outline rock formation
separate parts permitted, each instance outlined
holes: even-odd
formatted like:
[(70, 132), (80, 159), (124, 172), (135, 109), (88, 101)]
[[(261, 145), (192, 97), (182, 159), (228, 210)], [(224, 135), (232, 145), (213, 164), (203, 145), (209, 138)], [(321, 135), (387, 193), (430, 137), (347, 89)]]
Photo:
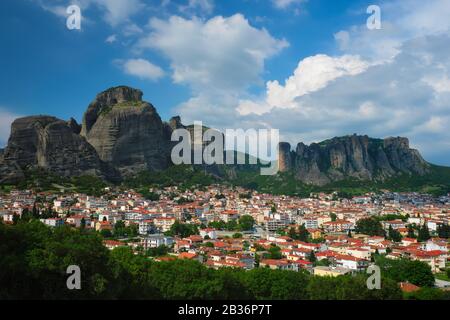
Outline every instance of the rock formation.
[(279, 149), (280, 171), (292, 171), (299, 180), (305, 183), (317, 185), (323, 185), (333, 182), (351, 178), (359, 180), (382, 180), (401, 173), (423, 175), (429, 172), (430, 165), (423, 159), (418, 151), (410, 148), (408, 138), (401, 138), (373, 139), (366, 136), (352, 136), (338, 137), (319, 143), (314, 143), (309, 146), (299, 142), (295, 151), (291, 151), (290, 145), (286, 143), (280, 143)]
[(150, 103), (142, 101), (142, 91), (126, 87), (115, 87), (100, 93), (90, 105), (84, 116), (81, 134), (96, 150), (101, 160), (109, 163), (118, 169), (124, 176), (144, 170), (161, 170), (167, 168), (170, 163), (170, 138), (167, 125), (163, 123), (156, 110)]
[(115, 174), (114, 169), (110, 167), (105, 163), (100, 160), (94, 148), (82, 137), (74, 132), (72, 127), (65, 121), (49, 116), (32, 116), (15, 120), (12, 125), (11, 132), (7, 147), (4, 151), (2, 160), (0, 181), (17, 181), (23, 177), (23, 169), (39, 167), (47, 169), (56, 174), (63, 176), (76, 176), (88, 174), (95, 175), (106, 178), (114, 178)]
[[(143, 170), (162, 170), (172, 165), (170, 157), (172, 147), (178, 142), (171, 142), (171, 136), (174, 130), (182, 128), (187, 129), (193, 138), (194, 126), (183, 126), (180, 117), (174, 117), (168, 122), (163, 122), (154, 107), (149, 103), (142, 100), (143, 93), (137, 89), (122, 86), (109, 89), (97, 95), (84, 114), (82, 127), (72, 117), (68, 122), (49, 116), (34, 116), (17, 119), (12, 125), (11, 135), (7, 147), (0, 151), (0, 183), (14, 183), (24, 178), (25, 169), (40, 167), (62, 176), (94, 175), (114, 181), (136, 174)], [(321, 185), (346, 179), (369, 180), (383, 180), (402, 173), (409, 174), (424, 175), (431, 171), (430, 165), (424, 161), (417, 150), (410, 149), (408, 139), (402, 138), (372, 139), (366, 136), (352, 135), (309, 145), (299, 143), (294, 151), (288, 143), (280, 143), (279, 148), (280, 172), (291, 172), (299, 180), (305, 183)], [(219, 175), (220, 171), (218, 165), (204, 166), (206, 171)], [(226, 166), (232, 171), (241, 167), (247, 170), (247, 166)], [(205, 132), (208, 127), (202, 127), (200, 131)], [(206, 145), (202, 141), (202, 149)]]

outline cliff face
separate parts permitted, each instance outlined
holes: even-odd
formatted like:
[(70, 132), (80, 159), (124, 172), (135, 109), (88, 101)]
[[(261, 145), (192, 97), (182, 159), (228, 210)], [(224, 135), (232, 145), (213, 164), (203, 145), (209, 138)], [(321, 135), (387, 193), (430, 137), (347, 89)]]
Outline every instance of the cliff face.
[(128, 87), (116, 87), (100, 93), (90, 105), (84, 116), (81, 134), (96, 150), (101, 160), (109, 163), (120, 170), (123, 176), (143, 170), (161, 170), (168, 167), (170, 159), (170, 127), (162, 122), (154, 107), (149, 103), (142, 101), (142, 92)]
[(11, 134), (8, 145), (4, 151), (0, 167), (0, 181), (16, 181), (23, 178), (23, 170), (27, 168), (39, 167), (47, 169), (61, 176), (75, 176), (89, 174), (105, 177), (114, 177), (114, 170), (100, 160), (94, 148), (82, 137), (75, 133), (73, 128), (66, 122), (57, 118), (48, 116), (34, 116), (17, 119), (12, 123)]
[(154, 107), (149, 103), (142, 101), (142, 91), (123, 86), (109, 89), (99, 94), (89, 106), (83, 118), (82, 127), (72, 117), (68, 122), (49, 116), (35, 116), (18, 119), (12, 124), (11, 135), (7, 146), (0, 156), (0, 182), (16, 182), (24, 178), (24, 169), (38, 167), (46, 169), (56, 174), (63, 176), (94, 175), (110, 180), (118, 180), (128, 175), (135, 174), (142, 170), (161, 170), (167, 168), (170, 164), (170, 153), (172, 144), (170, 140), (173, 129), (181, 123), (179, 118), (175, 118), (169, 123), (162, 122)]
[(280, 168), (281, 172), (292, 171), (299, 180), (305, 183), (317, 185), (325, 185), (332, 182), (352, 178), (360, 180), (382, 180), (401, 173), (423, 175), (429, 172), (429, 164), (425, 162), (418, 151), (410, 148), (408, 138), (402, 138), (372, 139), (366, 136), (353, 135), (344, 137), (336, 138), (319, 143), (314, 143), (309, 146), (299, 142), (295, 151), (291, 151), (290, 145), (285, 143), (280, 144), (279, 150)]
[[(35, 116), (18, 119), (12, 124), (11, 134), (7, 147), (0, 151), (0, 183), (11, 183), (19, 181), (24, 178), (24, 168), (40, 167), (62, 176), (94, 175), (111, 180), (118, 180), (129, 175), (133, 175), (143, 170), (162, 170), (172, 165), (170, 157), (172, 147), (178, 142), (170, 142), (173, 129), (186, 128), (193, 138), (194, 126), (184, 126), (179, 117), (174, 117), (168, 122), (163, 122), (154, 107), (149, 103), (142, 100), (142, 91), (123, 86), (109, 89), (97, 95), (84, 114), (82, 127), (72, 117), (68, 122), (49, 116)], [(361, 180), (382, 180), (400, 173), (423, 175), (430, 171), (430, 165), (424, 161), (417, 150), (410, 149), (408, 139), (402, 138), (372, 139), (366, 136), (353, 136), (335, 138), (308, 146), (300, 142), (293, 152), (289, 143), (280, 143), (279, 150), (280, 172), (292, 172), (298, 180), (309, 184), (322, 185), (349, 178)], [(218, 166), (203, 166), (212, 174), (219, 174)], [(240, 166), (228, 166), (235, 169)]]

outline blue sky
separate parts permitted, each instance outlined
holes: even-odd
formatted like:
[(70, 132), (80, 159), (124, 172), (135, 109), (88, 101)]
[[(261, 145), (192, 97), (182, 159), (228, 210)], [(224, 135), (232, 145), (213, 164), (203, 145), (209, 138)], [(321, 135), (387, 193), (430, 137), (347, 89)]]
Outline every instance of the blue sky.
[[(153, 103), (164, 120), (179, 114), (186, 124), (198, 119), (218, 128), (254, 128), (269, 127), (279, 129), (283, 139), (292, 143), (319, 141), (333, 136), (357, 133), (376, 137), (407, 136), (429, 162), (450, 165), (450, 135), (447, 129), (450, 124), (450, 51), (449, 30), (450, 2), (445, 0), (430, 0), (425, 4), (417, 0), (366, 1), (358, 0), (126, 0), (2, 0), (0, 6), (0, 146), (6, 143), (11, 122), (15, 117), (34, 114), (50, 114), (66, 120), (72, 116), (80, 122), (84, 112), (97, 93), (112, 86), (127, 85), (143, 90), (145, 100)], [(83, 14), (81, 30), (67, 30), (65, 9), (71, 4), (78, 4)], [(366, 25), (368, 6), (374, 4), (381, 8), (382, 29), (370, 31)]]

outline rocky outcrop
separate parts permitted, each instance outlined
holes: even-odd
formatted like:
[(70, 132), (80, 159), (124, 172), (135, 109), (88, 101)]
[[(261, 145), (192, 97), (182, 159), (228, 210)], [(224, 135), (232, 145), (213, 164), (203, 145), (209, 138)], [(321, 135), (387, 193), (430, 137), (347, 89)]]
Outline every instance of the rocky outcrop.
[(163, 123), (156, 110), (151, 104), (142, 100), (142, 91), (126, 87), (115, 87), (107, 90), (99, 94), (89, 106), (83, 118), (83, 126), (81, 133), (94, 148), (102, 161), (109, 163), (120, 171), (125, 176), (144, 170), (161, 170), (167, 168), (170, 164), (170, 139), (169, 135), (170, 129)]
[(67, 123), (68, 125), (72, 130), (75, 134), (80, 134), (82, 128), (74, 118), (70, 118), (70, 119)]
[(280, 171), (292, 171), (299, 180), (305, 183), (317, 185), (325, 185), (329, 183), (346, 179), (369, 180), (383, 180), (400, 173), (423, 175), (429, 173), (430, 165), (423, 159), (418, 151), (410, 148), (408, 139), (399, 137), (382, 140), (378, 139), (372, 139), (367, 136), (354, 136), (338, 137), (319, 143), (314, 143), (309, 146), (299, 142), (295, 151), (291, 153), (289, 144), (281, 143), (279, 147)]
[(278, 151), (279, 157), (278, 162), (279, 160), (279, 171), (282, 172), (286, 172), (291, 170), (292, 168), (292, 157), (291, 146), (289, 143), (281, 142), (278, 146)]
[[(194, 125), (184, 126), (179, 117), (174, 117), (168, 122), (163, 122), (153, 105), (142, 100), (142, 91), (122, 86), (109, 89), (97, 95), (84, 114), (82, 127), (72, 117), (68, 122), (49, 116), (35, 116), (18, 119), (12, 124), (11, 135), (6, 149), (0, 152), (0, 182), (17, 182), (24, 178), (24, 169), (37, 167), (46, 169), (61, 176), (95, 175), (110, 180), (119, 180), (129, 175), (134, 175), (143, 170), (160, 171), (172, 165), (170, 158), (172, 147), (179, 142), (171, 142), (171, 136), (174, 130), (184, 128), (190, 132), (192, 145), (194, 145), (194, 132), (204, 132), (209, 128), (205, 127), (195, 129)], [(366, 136), (352, 135), (309, 145), (299, 143), (294, 151), (288, 143), (280, 143), (279, 148), (279, 167), (281, 172), (291, 172), (299, 180), (305, 183), (323, 185), (346, 179), (369, 180), (383, 180), (401, 173), (423, 175), (430, 171), (430, 165), (422, 159), (418, 151), (410, 148), (408, 139), (402, 138), (372, 139)], [(254, 170), (256, 175), (257, 166), (235, 165), (225, 166), (211, 165), (202, 165), (206, 171), (218, 176), (223, 171)], [(197, 145), (203, 150), (208, 143), (202, 141)]]
[(34, 168), (38, 167), (47, 169), (52, 172), (61, 176), (67, 176), (94, 175), (106, 178), (113, 178), (117, 175), (114, 170), (105, 163), (100, 160), (94, 148), (82, 137), (74, 132), (72, 127), (65, 121), (49, 116), (32, 116), (15, 120), (12, 125), (11, 130), (11, 135), (4, 153), (0, 171), (0, 180), (4, 182), (12, 181), (13, 182), (23, 177), (23, 171), (28, 168)]

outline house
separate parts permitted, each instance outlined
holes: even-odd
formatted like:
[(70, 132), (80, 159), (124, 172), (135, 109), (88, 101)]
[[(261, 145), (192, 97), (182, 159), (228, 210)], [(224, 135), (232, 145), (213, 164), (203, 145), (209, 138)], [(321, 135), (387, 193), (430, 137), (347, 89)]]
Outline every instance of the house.
[(285, 259), (275, 260), (277, 259), (263, 259), (265, 260), (261, 260), (259, 266), (269, 268), (275, 270), (285, 270), (298, 271), (298, 264), (292, 262)]
[(447, 259), (447, 251), (433, 250), (434, 251), (411, 250), (410, 253), (410, 257), (411, 259), (421, 261), (426, 263), (430, 266), (433, 273), (440, 272), (440, 270), (445, 268)]
[(361, 248), (350, 248), (347, 250), (347, 254), (351, 256), (366, 260), (370, 260), (371, 258), (371, 254), (370, 250), (365, 249)]
[(238, 211), (236, 210), (223, 210), (220, 215), (220, 219), (227, 223), (233, 220), (237, 220), (239, 217)]
[(420, 287), (417, 286), (408, 282), (400, 282), (399, 285), (401, 290), (406, 293), (414, 292), (420, 290)]
[(394, 220), (390, 221), (383, 221), (382, 223), (383, 227), (385, 230), (389, 230), (390, 227), (392, 227), (392, 229), (396, 230), (400, 229), (404, 229), (406, 226), (405, 222), (404, 222), (401, 220)]
[(253, 257), (249, 255), (241, 254), (226, 255), (222, 255), (216, 251), (215, 251), (209, 255), (206, 264), (209, 267), (215, 268), (215, 269), (223, 267), (241, 268), (246, 270), (250, 270), (254, 268), (255, 261)]
[(84, 215), (76, 215), (69, 217), (68, 217), (65, 222), (76, 227), (77, 228), (81, 227), (81, 225), (84, 218), (85, 227), (87, 225), (90, 225), (90, 217), (88, 217)]
[(140, 221), (138, 227), (138, 231), (140, 235), (146, 235), (151, 233), (154, 229), (154, 227), (153, 220), (148, 219), (146, 220)]
[(113, 228), (110, 222), (108, 221), (97, 221), (95, 224), (95, 230), (98, 231), (107, 230), (112, 231)]
[(195, 260), (201, 263), (203, 262), (203, 257), (195, 253), (187, 252), (183, 252), (179, 254), (178, 257), (180, 259)]
[(322, 238), (323, 234), (322, 230), (315, 228), (311, 228), (306, 230), (310, 233), (311, 237), (313, 240)]
[(326, 232), (348, 232), (348, 231), (353, 229), (353, 223), (346, 220), (338, 220), (334, 221), (331, 221), (323, 223), (323, 227)]
[(170, 230), (171, 226), (175, 223), (176, 219), (173, 217), (157, 217), (159, 218), (154, 218), (153, 222), (155, 226), (156, 227), (162, 232), (166, 232)]
[(207, 228), (205, 229), (201, 229), (200, 231), (200, 235), (203, 239), (204, 238), (207, 236), (210, 238), (208, 239), (213, 239), (213, 240), (217, 239), (217, 233), (215, 229), (213, 228)]
[(445, 240), (431, 239), (430, 238), (425, 244), (423, 249), (426, 251), (432, 251), (439, 250), (445, 252), (447, 252), (447, 243)]
[(103, 242), (104, 246), (110, 250), (112, 250), (119, 247), (123, 247), (127, 246), (126, 244), (120, 241), (112, 240), (104, 240)]
[(152, 234), (154, 235), (149, 235), (141, 239), (141, 243), (142, 247), (146, 250), (150, 248), (156, 248), (161, 246), (164, 245), (168, 247), (172, 246), (174, 242), (174, 238), (169, 236), (166, 236), (162, 234)]
[(49, 218), (45, 219), (40, 219), (41, 222), (48, 226), (52, 227), (56, 227), (63, 226), (64, 224), (64, 220), (60, 218)]
[(364, 259), (359, 258), (348, 255), (338, 255), (335, 257), (336, 265), (338, 266), (350, 269), (356, 271), (364, 271), (368, 266), (369, 261)]
[(352, 271), (353, 270), (347, 268), (341, 267), (332, 267), (322, 266), (318, 266), (313, 268), (313, 274), (316, 276), (328, 276), (335, 277), (351, 273)]
[(406, 237), (401, 240), (401, 244), (404, 246), (408, 246), (414, 243), (417, 243), (417, 239), (413, 238), (410, 238)]

